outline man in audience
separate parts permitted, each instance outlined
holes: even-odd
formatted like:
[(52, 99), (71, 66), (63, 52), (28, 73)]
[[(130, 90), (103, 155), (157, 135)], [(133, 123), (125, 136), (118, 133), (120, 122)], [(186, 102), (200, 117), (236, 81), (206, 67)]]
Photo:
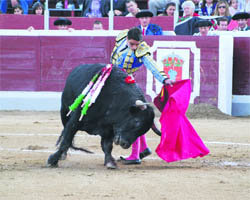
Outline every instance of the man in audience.
[(153, 13), (151, 11), (147, 10), (142, 10), (136, 14), (136, 18), (138, 18), (140, 22), (140, 25), (137, 27), (141, 29), (142, 33), (142, 35), (163, 35), (162, 28), (159, 26), (155, 24), (151, 24), (150, 22), (152, 17), (153, 17)]
[(128, 17), (135, 17), (135, 16), (140, 10), (138, 7), (137, 2), (136, 4), (135, 0), (126, 0), (126, 7), (129, 13), (125, 16)]
[[(66, 18), (62, 17), (59, 18), (54, 21), (54, 26), (56, 26), (58, 30), (68, 30), (70, 32), (74, 30), (75, 29), (68, 27), (72, 25), (72, 21)], [(31, 26), (26, 30), (31, 31), (35, 30), (36, 29), (32, 26)]]
[(209, 31), (212, 25), (212, 23), (210, 21), (206, 20), (201, 20), (197, 22), (196, 22), (195, 26), (199, 28), (199, 33), (195, 33), (194, 36), (209, 36), (216, 35), (210, 31)]
[(13, 9), (13, 14), (20, 15), (24, 14), (23, 13), (23, 10), (21, 6), (21, 5), (18, 4), (14, 6)]
[(238, 25), (238, 30), (241, 31), (249, 31), (250, 29), (250, 28), (247, 24), (249, 17), (250, 19), (250, 14), (246, 12), (239, 12), (235, 14), (232, 18), (232, 19), (237, 21)]
[(93, 26), (93, 30), (104, 30), (103, 27), (103, 25), (101, 21), (97, 20), (95, 22), (94, 20)]
[(176, 3), (176, 8), (180, 7), (179, 6), (179, 2), (181, 1), (177, 0), (149, 0), (148, 2), (148, 6), (149, 10), (153, 13), (154, 16), (158, 16), (157, 15), (158, 10), (162, 10), (166, 7), (167, 3), (172, 2)]
[(54, 27), (55, 25), (58, 29), (59, 30), (68, 30), (70, 31), (74, 29), (68, 27), (72, 25), (72, 21), (66, 18), (62, 17), (61, 17), (59, 18), (58, 19), (54, 21)]
[(228, 18), (226, 17), (222, 17), (218, 19), (217, 22), (218, 25), (217, 28), (218, 31), (228, 31)]

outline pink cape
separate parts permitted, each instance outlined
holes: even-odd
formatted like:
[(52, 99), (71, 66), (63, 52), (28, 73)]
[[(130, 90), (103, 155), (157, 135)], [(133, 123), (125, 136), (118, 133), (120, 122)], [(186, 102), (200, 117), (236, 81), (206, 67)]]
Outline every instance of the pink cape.
[[(161, 137), (161, 141), (156, 150), (157, 155), (167, 162), (172, 162), (186, 159), (191, 158), (202, 157), (208, 154), (209, 150), (204, 144), (199, 136), (185, 115), (188, 108), (191, 92), (191, 80), (183, 80), (175, 83), (173, 87), (169, 86), (163, 86), (162, 91), (154, 100), (156, 106), (162, 113), (160, 119), (162, 136)], [(169, 95), (167, 101), (166, 95)]]

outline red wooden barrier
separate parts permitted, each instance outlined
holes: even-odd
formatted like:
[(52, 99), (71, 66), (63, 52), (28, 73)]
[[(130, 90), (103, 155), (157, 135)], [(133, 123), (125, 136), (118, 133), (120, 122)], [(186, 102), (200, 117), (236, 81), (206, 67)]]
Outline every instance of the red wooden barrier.
[[(62, 91), (66, 78), (71, 70), (75, 67), (81, 64), (94, 63), (109, 63), (110, 55), (114, 45), (115, 37), (93, 36), (6, 36), (0, 36), (0, 43), (1, 47), (0, 56), (0, 91)], [(199, 66), (199, 71), (200, 75), (199, 82), (200, 87), (198, 96), (194, 99), (194, 103), (207, 103), (213, 105), (218, 106), (219, 76), (219, 70), (220, 44), (219, 37), (171, 36), (146, 36), (144, 40), (151, 46), (157, 41), (170, 43), (173, 42), (173, 47), (169, 46), (172, 49), (177, 42), (183, 44), (189, 42), (195, 42), (196, 48), (200, 49)], [(250, 37), (234, 37), (234, 44), (233, 67), (233, 95), (237, 95), (250, 96)], [(190, 51), (189, 66), (189, 76), (194, 82), (194, 68), (196, 60), (194, 54), (189, 47), (181, 47), (181, 49), (186, 49)], [(146, 69), (142, 67), (135, 77), (141, 88), (146, 91)], [(223, 73), (227, 73), (225, 70)]]
[[(31, 26), (32, 26), (36, 29), (44, 29), (44, 17), (42, 16), (30, 15), (19, 15), (7, 14), (3, 14), (1, 15), (0, 16), (0, 29), (26, 29)], [(105, 29), (108, 29), (108, 18), (93, 18), (73, 17), (69, 17), (69, 18), (72, 22), (72, 28), (79, 30), (83, 29), (90, 30), (92, 29), (94, 20), (100, 20), (103, 24)], [(117, 30), (121, 30), (133, 27), (139, 25), (139, 20), (133, 17), (115, 17), (114, 20), (114, 29)], [(153, 17), (151, 21), (151, 22), (159, 25), (166, 31), (170, 31), (174, 29), (173, 26), (173, 17)], [(49, 24), (50, 29), (56, 29), (53, 24), (57, 17), (50, 17)]]
[[(79, 64), (94, 63), (109, 63), (111, 51), (114, 45), (115, 37), (57, 37), (53, 36), (29, 37), (24, 36), (16, 37), (8, 37), (2, 36), (1, 40), (3, 47), (1, 53), (0, 67), (1, 81), (0, 90), (7, 91), (62, 91), (66, 78), (70, 71)], [(218, 86), (218, 60), (219, 55), (218, 51), (219, 43), (218, 37), (210, 37), (170, 36), (148, 36), (144, 39), (152, 46), (154, 41), (195, 41), (197, 45), (201, 50), (201, 75), (200, 80), (202, 87), (200, 91), (200, 97), (194, 99), (196, 103), (206, 102), (210, 104), (217, 105)], [(192, 52), (190, 55), (190, 72), (194, 71), (194, 56)], [(140, 85), (145, 91), (145, 78), (137, 78)], [(143, 74), (145, 75), (145, 69), (141, 69)], [(189, 76), (193, 77), (192, 72)], [(30, 44), (29, 46), (24, 44)]]

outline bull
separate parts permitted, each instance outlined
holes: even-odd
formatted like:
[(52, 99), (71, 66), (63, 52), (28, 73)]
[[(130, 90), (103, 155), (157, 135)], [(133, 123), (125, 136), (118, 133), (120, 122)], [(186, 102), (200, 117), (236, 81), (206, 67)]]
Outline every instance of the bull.
[[(62, 94), (60, 114), (62, 123), (64, 127), (57, 143), (58, 145), (58, 150), (48, 158), (48, 165), (52, 167), (57, 166), (59, 161), (67, 152), (69, 148), (75, 148), (72, 143), (75, 135), (78, 130), (84, 131), (91, 135), (99, 135), (101, 138), (101, 146), (105, 155), (104, 164), (107, 168), (113, 169), (118, 167), (112, 155), (113, 142), (125, 149), (128, 149), (137, 138), (147, 132), (153, 126), (154, 114), (153, 108), (145, 103), (145, 98), (143, 93), (139, 87), (135, 84), (129, 84), (124, 81), (127, 76), (127, 74), (117, 67), (113, 67), (110, 75), (95, 102), (88, 110), (86, 115), (80, 120), (81, 108), (78, 108), (68, 116), (67, 115), (70, 106), (86, 86), (94, 75), (105, 66), (101, 64), (92, 64), (90, 65), (82, 65), (76, 68), (71, 72), (66, 81), (65, 87)], [(86, 151), (86, 149), (80, 149)]]

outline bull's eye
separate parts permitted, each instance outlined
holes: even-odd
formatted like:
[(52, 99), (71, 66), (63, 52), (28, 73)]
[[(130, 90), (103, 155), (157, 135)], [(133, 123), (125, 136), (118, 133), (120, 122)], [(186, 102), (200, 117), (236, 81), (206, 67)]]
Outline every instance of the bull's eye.
[(140, 124), (140, 120), (136, 119), (134, 121), (134, 126), (137, 127), (135, 128), (140, 127), (141, 123)]
[(130, 109), (130, 113), (133, 114), (137, 114), (140, 110), (141, 109), (135, 106), (131, 106)]

